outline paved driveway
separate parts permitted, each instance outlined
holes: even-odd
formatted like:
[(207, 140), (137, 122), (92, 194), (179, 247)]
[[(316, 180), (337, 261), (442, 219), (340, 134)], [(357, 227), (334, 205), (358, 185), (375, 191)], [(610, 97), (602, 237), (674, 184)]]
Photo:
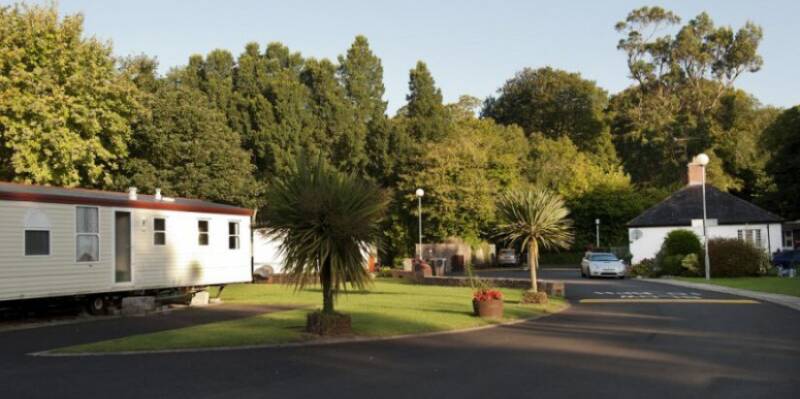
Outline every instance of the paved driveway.
[[(568, 293), (573, 304), (571, 310), (536, 321), (469, 333), (392, 341), (315, 347), (176, 354), (66, 358), (35, 358), (22, 353), (63, 344), (69, 332), (59, 328), (0, 333), (0, 398), (52, 397), (77, 398), (93, 397), (138, 398), (263, 398), (286, 397), (381, 398), (485, 398), (489, 397), (532, 398), (585, 397), (596, 398), (800, 398), (800, 313), (771, 304), (638, 302), (636, 296), (653, 296), (680, 299), (687, 294), (700, 299), (726, 300), (738, 298), (706, 292), (684, 292), (673, 287), (631, 280), (580, 280), (576, 272), (555, 272), (568, 279)], [(587, 303), (585, 299), (613, 299), (625, 299), (625, 302)], [(29, 333), (41, 337), (33, 343), (26, 339)], [(546, 270), (542, 277), (555, 277)]]

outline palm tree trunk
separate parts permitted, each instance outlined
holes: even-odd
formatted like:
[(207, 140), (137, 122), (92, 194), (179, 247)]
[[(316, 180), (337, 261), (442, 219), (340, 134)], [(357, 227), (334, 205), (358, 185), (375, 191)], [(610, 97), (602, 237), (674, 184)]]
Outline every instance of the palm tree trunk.
[(322, 312), (328, 314), (334, 313), (334, 306), (333, 289), (331, 268), (330, 259), (326, 259), (323, 263), (320, 273), (320, 281), (322, 286), (323, 296), (323, 307)]
[(538, 292), (537, 276), (538, 262), (538, 244), (535, 240), (531, 240), (528, 253), (529, 259), (528, 263), (530, 268), (531, 278), (531, 292)]

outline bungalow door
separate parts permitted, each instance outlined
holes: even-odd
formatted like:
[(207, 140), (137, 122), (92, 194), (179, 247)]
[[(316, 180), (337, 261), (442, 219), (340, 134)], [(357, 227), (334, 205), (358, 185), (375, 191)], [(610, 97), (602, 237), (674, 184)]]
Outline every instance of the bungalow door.
[(131, 250), (131, 212), (115, 211), (115, 229), (114, 233), (115, 241), (114, 245), (115, 261), (115, 283), (129, 283), (132, 281), (131, 264), (132, 257)]

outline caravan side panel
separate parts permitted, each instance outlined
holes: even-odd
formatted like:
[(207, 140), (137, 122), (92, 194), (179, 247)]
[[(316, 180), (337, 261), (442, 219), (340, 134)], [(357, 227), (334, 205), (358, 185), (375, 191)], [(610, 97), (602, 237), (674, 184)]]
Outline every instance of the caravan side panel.
[[(77, 262), (76, 257), (76, 206), (57, 204), (28, 202), (0, 201), (0, 249), (3, 253), (0, 257), (0, 300), (20, 299), (101, 292), (110, 288), (112, 268), (111, 213), (107, 208), (98, 207), (99, 225), (99, 259), (95, 262)], [(25, 229), (49, 231), (50, 250), (48, 255), (25, 256)]]
[[(160, 210), (98, 207), (99, 260), (90, 262), (76, 261), (76, 208), (81, 205), (56, 204), (18, 201), (0, 201), (0, 300), (10, 300), (175, 287), (197, 286), (250, 281), (250, 221), (248, 216), (198, 213)], [(131, 258), (132, 282), (119, 284), (115, 282), (114, 254), (114, 215), (116, 211), (131, 212)], [(49, 255), (25, 256), (25, 229), (49, 231)], [(157, 216), (166, 220), (166, 245), (156, 245), (154, 241), (154, 220)], [(208, 246), (198, 245), (198, 220), (208, 221)], [(231, 235), (229, 223), (238, 223), (238, 248), (228, 248)]]
[[(251, 281), (249, 217), (243, 216), (137, 209), (134, 210), (133, 255), (134, 284), (138, 287), (179, 287)], [(165, 220), (165, 245), (155, 245), (154, 221), (157, 217)], [(198, 221), (208, 222), (208, 245), (199, 245)], [(238, 223), (238, 248), (228, 248), (231, 235), (229, 223)]]

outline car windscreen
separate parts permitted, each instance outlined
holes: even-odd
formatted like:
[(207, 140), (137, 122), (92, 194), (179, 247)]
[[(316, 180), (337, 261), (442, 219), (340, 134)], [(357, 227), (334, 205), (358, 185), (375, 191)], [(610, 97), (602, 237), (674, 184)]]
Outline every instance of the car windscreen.
[(612, 255), (591, 255), (590, 260), (593, 261), (617, 261), (618, 259), (616, 256)]

